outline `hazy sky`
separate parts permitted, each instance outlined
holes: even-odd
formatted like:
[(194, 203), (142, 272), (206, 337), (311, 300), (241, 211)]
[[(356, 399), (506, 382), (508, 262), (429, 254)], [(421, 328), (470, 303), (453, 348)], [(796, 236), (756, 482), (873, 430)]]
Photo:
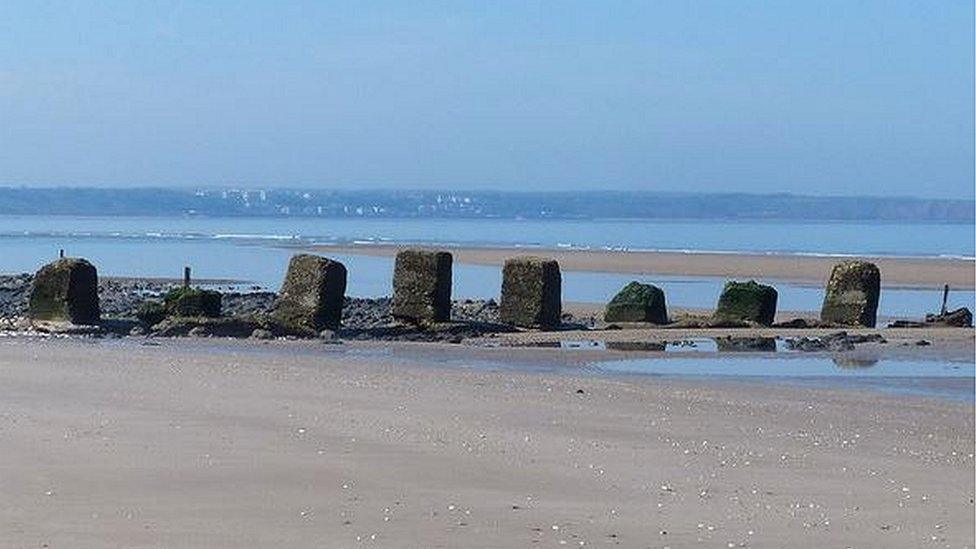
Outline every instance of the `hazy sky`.
[(5, 0), (0, 5), (0, 184), (163, 185), (235, 184), (340, 187), (409, 187), (539, 189), (615, 188), (619, 189), (790, 192), (820, 194), (888, 194), (973, 197), (974, 189), (973, 7), (971, 0), (905, 1), (652, 1), (330, 2), (251, 1), (55, 2)]

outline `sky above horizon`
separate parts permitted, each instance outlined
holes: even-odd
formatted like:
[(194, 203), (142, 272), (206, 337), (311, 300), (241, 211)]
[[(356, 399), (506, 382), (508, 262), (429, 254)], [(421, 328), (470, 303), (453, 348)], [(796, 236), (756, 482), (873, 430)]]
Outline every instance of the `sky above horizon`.
[(38, 186), (253, 185), (352, 189), (361, 187), (532, 190), (606, 189), (722, 192), (786, 192), (823, 195), (901, 195), (968, 198), (974, 197), (974, 13), (972, 1), (668, 2), (581, 1), (409, 2), (260, 2), (248, 0), (197, 2), (48, 2), (15, 0), (0, 3), (0, 184)]

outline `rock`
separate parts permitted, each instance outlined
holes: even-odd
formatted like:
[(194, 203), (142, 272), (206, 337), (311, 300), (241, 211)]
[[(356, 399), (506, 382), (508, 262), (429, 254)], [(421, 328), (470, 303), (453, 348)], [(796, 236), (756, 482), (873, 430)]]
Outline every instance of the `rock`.
[(141, 326), (133, 326), (129, 332), (129, 335), (132, 336), (136, 337), (138, 336), (142, 336), (146, 334), (146, 329)]
[(715, 340), (718, 352), (770, 352), (776, 350), (775, 338), (759, 337), (737, 337), (727, 336), (725, 337), (717, 337)]
[(772, 324), (775, 315), (778, 295), (773, 287), (760, 284), (754, 281), (743, 282), (729, 281), (725, 286), (719, 299), (717, 308), (713, 316), (714, 321), (740, 321), (753, 322), (761, 325), (768, 326)]
[(391, 312), (394, 319), (416, 323), (446, 322), (450, 320), (452, 281), (452, 256), (449, 252), (408, 249), (401, 251), (396, 255), (393, 283), (393, 299)]
[(87, 260), (76, 258), (63, 258), (42, 267), (35, 275), (29, 299), (29, 315), (32, 320), (65, 321), (80, 325), (93, 325), (99, 323), (100, 317), (97, 269)]
[(137, 310), (136, 317), (147, 327), (151, 327), (165, 319), (168, 315), (167, 308), (162, 302), (154, 300), (149, 300), (142, 303)]
[(967, 308), (963, 307), (943, 314), (927, 314), (925, 318), (925, 324), (931, 326), (960, 327), (964, 327), (968, 328), (973, 326), (973, 316), (971, 311)]
[(318, 335), (318, 339), (325, 341), (333, 341), (337, 339), (337, 336), (334, 330), (325, 329), (325, 330), (320, 331)]
[(249, 337), (252, 339), (261, 340), (269, 340), (274, 339), (274, 334), (269, 330), (261, 328), (255, 328), (251, 333)]
[(189, 287), (180, 287), (168, 291), (163, 297), (163, 304), (166, 316), (190, 316), (219, 317), (221, 312), (221, 294), (215, 291)]
[(555, 260), (529, 256), (523, 256), (506, 260), (504, 266), (500, 310), (500, 318), (501, 322), (523, 327), (555, 328), (560, 325), (561, 313), (561, 276), (558, 264)]
[(666, 324), (668, 320), (665, 295), (661, 289), (653, 285), (633, 281), (628, 284), (616, 294), (606, 307), (604, 318), (605, 322), (647, 322), (657, 324)]
[(805, 337), (789, 339), (785, 341), (786, 347), (791, 350), (806, 352), (815, 352), (824, 351), (841, 352), (854, 350), (856, 344), (869, 343), (878, 343), (883, 344), (887, 342), (881, 334), (877, 334), (849, 335), (847, 332), (841, 331), (819, 338), (811, 338)]
[(284, 330), (298, 334), (313, 336), (325, 328), (337, 329), (341, 322), (347, 276), (346, 268), (342, 263), (319, 256), (307, 254), (299, 254), (292, 257), (286, 276), (274, 308), (273, 318)]
[(861, 261), (847, 261), (835, 265), (828, 282), (821, 312), (821, 321), (843, 325), (875, 327), (880, 290), (880, 271), (874, 263)]
[(186, 335), (193, 337), (206, 337), (211, 335), (205, 326), (193, 326)]

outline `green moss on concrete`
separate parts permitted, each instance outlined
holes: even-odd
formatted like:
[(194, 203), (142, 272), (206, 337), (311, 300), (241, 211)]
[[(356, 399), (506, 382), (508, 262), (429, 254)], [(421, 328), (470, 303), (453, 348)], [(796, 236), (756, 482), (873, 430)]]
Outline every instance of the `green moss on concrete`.
[(742, 282), (730, 281), (724, 287), (713, 318), (718, 321), (746, 321), (768, 326), (772, 324), (775, 316), (778, 295), (775, 289), (771, 286), (760, 284), (754, 281)]
[(552, 259), (529, 256), (524, 256), (506, 260), (503, 270), (503, 278), (500, 309), (501, 322), (523, 327), (537, 327), (546, 329), (557, 327), (561, 324), (561, 275), (558, 263)]
[(668, 318), (664, 291), (653, 285), (633, 281), (628, 284), (616, 294), (606, 307), (604, 318), (605, 322), (646, 322), (658, 324), (667, 324)]
[(821, 320), (825, 322), (854, 326), (874, 327), (876, 325), (877, 311), (880, 294), (880, 271), (875, 264), (863, 261), (847, 261), (836, 265), (833, 269), (825, 291), (825, 297), (821, 311)]
[(84, 325), (97, 324), (100, 320), (97, 270), (89, 261), (77, 258), (63, 258), (44, 266), (35, 274), (29, 300), (29, 315), (32, 319), (50, 321), (64, 321)]
[(169, 291), (163, 297), (163, 303), (167, 316), (192, 317), (196, 316), (209, 317), (219, 317), (221, 312), (221, 294), (215, 291), (189, 287), (181, 287)]

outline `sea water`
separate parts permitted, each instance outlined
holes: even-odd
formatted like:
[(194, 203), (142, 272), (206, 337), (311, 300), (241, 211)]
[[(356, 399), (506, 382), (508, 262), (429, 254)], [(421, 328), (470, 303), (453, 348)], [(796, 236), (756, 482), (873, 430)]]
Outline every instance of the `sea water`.
[[(835, 255), (946, 256), (968, 258), (974, 257), (974, 232), (970, 225), (932, 224), (903, 225), (835, 223), (557, 220), (533, 221), (489, 219), (485, 220), (252, 218), (145, 218), (39, 216), (0, 216), (0, 273), (30, 272), (56, 257), (59, 249), (91, 259), (105, 276), (181, 276), (183, 265), (193, 266), (194, 277), (236, 279), (274, 290), (281, 283), (291, 251), (282, 246), (321, 244), (390, 243), (475, 246), (560, 247), (586, 249), (669, 250)], [(391, 292), (392, 258), (336, 255), (349, 268), (349, 296), (386, 296)], [(713, 308), (725, 280), (714, 277), (655, 276), (652, 281), (666, 290), (670, 307)], [(562, 295), (566, 301), (605, 302), (635, 275), (611, 273), (565, 272)], [(886, 289), (882, 292), (880, 314), (891, 317), (915, 317), (939, 309), (941, 291)], [(454, 270), (454, 295), (461, 298), (497, 297), (502, 277), (499, 268), (457, 264)], [(779, 310), (817, 310), (823, 298), (823, 289), (770, 280), (780, 292)], [(973, 306), (973, 291), (953, 291), (949, 306)]]

